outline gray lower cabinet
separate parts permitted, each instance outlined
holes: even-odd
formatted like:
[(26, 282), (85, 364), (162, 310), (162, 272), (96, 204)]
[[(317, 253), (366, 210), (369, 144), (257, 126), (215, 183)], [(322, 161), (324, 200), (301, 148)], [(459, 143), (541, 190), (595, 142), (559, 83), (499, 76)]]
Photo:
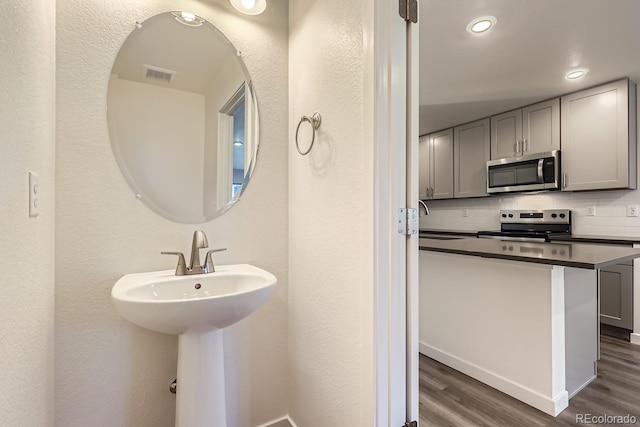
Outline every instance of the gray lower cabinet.
[(604, 324), (632, 330), (633, 328), (633, 268), (632, 264), (618, 264), (601, 269), (599, 273), (600, 289), (600, 322)]

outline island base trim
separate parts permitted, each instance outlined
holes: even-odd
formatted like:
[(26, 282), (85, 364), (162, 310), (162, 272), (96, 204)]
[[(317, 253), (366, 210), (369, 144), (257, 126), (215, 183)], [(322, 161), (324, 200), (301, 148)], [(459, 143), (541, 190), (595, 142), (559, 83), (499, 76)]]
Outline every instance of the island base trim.
[(586, 387), (597, 378), (597, 375), (595, 374), (591, 377), (584, 383), (580, 386), (574, 391), (569, 395), (569, 399), (573, 398), (576, 395)]
[(640, 334), (636, 333), (631, 333), (630, 336), (630, 341), (631, 343), (636, 345), (640, 345)]
[(543, 395), (524, 386), (460, 358), (420, 341), (419, 346), (420, 353), (461, 372), (521, 401), (537, 409), (555, 417), (561, 412), (568, 407), (569, 396), (566, 390), (551, 398)]

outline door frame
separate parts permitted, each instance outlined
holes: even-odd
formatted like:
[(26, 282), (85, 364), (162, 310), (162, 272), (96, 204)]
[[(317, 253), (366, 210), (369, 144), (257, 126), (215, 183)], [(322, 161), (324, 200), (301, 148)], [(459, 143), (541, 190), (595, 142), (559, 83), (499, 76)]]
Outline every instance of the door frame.
[(365, 93), (366, 116), (373, 121), (366, 124), (365, 129), (371, 129), (374, 135), (366, 135), (373, 143), (373, 177), (374, 181), (373, 232), (374, 263), (373, 280), (373, 342), (374, 396), (373, 425), (379, 427), (402, 427), (406, 421), (418, 420), (418, 320), (417, 316), (418, 264), (418, 235), (406, 236), (397, 233), (398, 210), (402, 208), (418, 208), (418, 98), (417, 94), (418, 50), (418, 28), (416, 24), (408, 24), (400, 17), (398, 0), (372, 0), (374, 7), (365, 8), (365, 42), (368, 64), (365, 75), (365, 87), (373, 88), (372, 93)]

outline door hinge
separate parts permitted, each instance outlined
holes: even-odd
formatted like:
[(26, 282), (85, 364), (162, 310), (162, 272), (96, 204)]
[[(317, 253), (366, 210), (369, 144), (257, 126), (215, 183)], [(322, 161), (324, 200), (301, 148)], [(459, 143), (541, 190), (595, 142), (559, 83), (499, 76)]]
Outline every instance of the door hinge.
[(410, 421), (412, 422), (408, 422), (402, 427), (418, 427), (418, 425), (417, 421)]
[(399, 209), (398, 214), (398, 233), (404, 235), (412, 235), (418, 233), (418, 213), (417, 209), (410, 208), (408, 209)]
[(399, 0), (399, 14), (405, 21), (409, 21), (413, 23), (418, 23), (418, 0)]

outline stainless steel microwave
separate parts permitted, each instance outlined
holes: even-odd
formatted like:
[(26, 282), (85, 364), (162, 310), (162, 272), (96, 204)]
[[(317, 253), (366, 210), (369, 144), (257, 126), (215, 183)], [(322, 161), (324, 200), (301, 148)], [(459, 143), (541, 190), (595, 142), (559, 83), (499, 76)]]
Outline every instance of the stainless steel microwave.
[(556, 190), (560, 188), (560, 150), (555, 150), (550, 152), (531, 154), (519, 157), (493, 160), (487, 162), (487, 193), (497, 193), (544, 190)]

